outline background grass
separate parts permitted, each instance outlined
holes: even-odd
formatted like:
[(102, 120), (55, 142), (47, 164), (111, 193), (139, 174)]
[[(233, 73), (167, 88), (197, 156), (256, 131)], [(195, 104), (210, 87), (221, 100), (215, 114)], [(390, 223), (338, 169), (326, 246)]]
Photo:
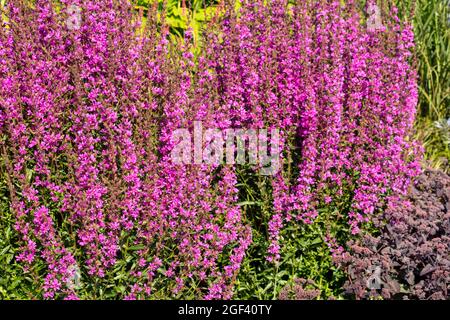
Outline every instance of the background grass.
[(450, 131), (449, 121), (450, 115), (450, 0), (418, 0), (414, 18), (414, 22), (417, 47), (417, 54), (419, 65), (419, 79), (420, 99), (416, 124), (418, 139), (423, 142), (425, 149), (425, 155), (431, 166), (435, 168), (440, 168), (449, 173), (450, 145), (449, 135)]

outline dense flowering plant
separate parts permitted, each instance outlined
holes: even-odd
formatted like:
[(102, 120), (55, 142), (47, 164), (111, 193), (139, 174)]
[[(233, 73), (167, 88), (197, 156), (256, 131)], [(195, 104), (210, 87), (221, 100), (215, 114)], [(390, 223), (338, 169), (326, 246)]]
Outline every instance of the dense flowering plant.
[[(267, 260), (276, 264), (280, 257), (280, 231), (288, 224), (310, 224), (318, 217), (320, 207), (339, 203), (339, 218), (350, 234), (357, 235), (377, 211), (406, 192), (411, 180), (419, 171), (417, 148), (410, 138), (417, 100), (416, 73), (412, 56), (413, 34), (410, 25), (397, 19), (395, 8), (382, 7), (382, 23), (371, 28), (353, 1), (302, 1), (290, 6), (285, 0), (261, 1), (242, 1), (238, 12), (232, 3), (225, 3), (206, 28), (199, 47), (195, 46), (190, 29), (184, 35), (184, 40), (177, 43), (168, 40), (168, 27), (155, 8), (150, 8), (146, 22), (134, 15), (127, 0), (62, 0), (57, 6), (48, 0), (36, 0), (32, 6), (21, 0), (8, 1), (0, 22), (0, 94), (1, 166), (5, 176), (10, 206), (21, 247), (16, 259), (32, 275), (44, 298), (78, 298), (116, 270), (126, 270), (127, 278), (114, 277), (120, 289), (115, 295), (125, 298), (157, 297), (163, 289), (174, 295), (210, 299), (231, 298), (238, 273), (252, 239), (252, 220), (242, 204), (242, 174), (257, 176), (256, 169), (227, 164), (174, 164), (169, 155), (175, 144), (171, 136), (178, 127), (192, 129), (194, 121), (201, 121), (204, 127), (223, 129), (230, 128), (281, 129), (282, 169), (260, 187), (268, 200), (271, 217), (267, 224)], [(326, 238), (332, 253), (338, 255), (343, 249), (331, 233)]]

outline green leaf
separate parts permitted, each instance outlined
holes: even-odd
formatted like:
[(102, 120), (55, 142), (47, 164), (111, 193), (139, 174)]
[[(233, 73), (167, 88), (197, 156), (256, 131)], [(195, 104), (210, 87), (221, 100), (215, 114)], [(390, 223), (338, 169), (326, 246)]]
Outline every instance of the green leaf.
[(135, 245), (128, 248), (129, 251), (135, 251), (142, 250), (146, 248), (144, 245), (140, 244), (139, 245)]

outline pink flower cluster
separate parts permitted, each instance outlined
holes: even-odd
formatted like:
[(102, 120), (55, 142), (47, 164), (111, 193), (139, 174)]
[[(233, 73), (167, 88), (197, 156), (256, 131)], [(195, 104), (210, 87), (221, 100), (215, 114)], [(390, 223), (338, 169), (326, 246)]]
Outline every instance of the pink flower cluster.
[[(75, 263), (83, 267), (86, 277), (104, 277), (126, 252), (123, 243), (129, 243), (138, 248), (130, 275), (128, 299), (152, 295), (156, 278), (163, 274), (174, 295), (196, 283), (200, 290), (195, 295), (208, 299), (231, 298), (236, 277), (251, 241), (251, 227), (245, 221), (239, 202), (238, 178), (235, 165), (174, 165), (169, 158), (174, 145), (170, 135), (178, 128), (192, 128), (194, 121), (202, 121), (204, 128), (277, 128), (282, 130), (283, 170), (271, 179), (273, 215), (268, 225), (268, 260), (278, 260), (280, 252), (279, 233), (285, 223), (313, 222), (321, 205), (336, 201), (350, 194), (348, 222), (355, 234), (383, 202), (384, 197), (392, 193), (405, 192), (410, 180), (418, 171), (415, 145), (410, 139), (417, 97), (416, 75), (411, 56), (413, 37), (411, 27), (400, 22), (392, 11), (386, 14), (385, 29), (371, 32), (360, 23), (361, 15), (352, 0), (342, 7), (340, 1), (302, 1), (291, 7), (285, 0), (261, 1), (244, 1), (238, 14), (231, 5), (213, 19), (203, 37), (201, 49), (194, 47), (191, 31), (186, 31), (184, 41), (175, 43), (169, 41), (167, 26), (150, 9), (146, 25), (140, 24), (127, 0), (64, 0), (57, 11), (50, 0), (36, 0), (34, 9), (19, 1), (8, 1), (6, 20), (0, 22), (0, 143), (17, 230), (22, 240), (21, 254), (16, 258), (27, 267), (39, 262), (48, 266), (43, 285), (45, 298), (63, 297), (76, 298), (76, 290), (66, 284)], [(80, 28), (68, 28), (66, 7), (75, 5), (81, 9)], [(70, 235), (60, 232), (69, 224)]]
[(285, 170), (272, 180), (273, 216), (268, 226), (271, 241), (268, 260), (273, 261), (279, 258), (279, 230), (293, 218), (309, 224), (318, 216), (318, 207), (349, 198), (348, 222), (354, 235), (360, 228), (378, 208), (382, 207), (386, 196), (405, 193), (411, 180), (421, 170), (417, 160), (419, 151), (415, 142), (410, 141), (417, 101), (416, 73), (411, 50), (414, 45), (412, 26), (398, 20), (396, 9), (384, 10), (384, 27), (374, 30), (361, 23), (361, 15), (355, 1), (346, 1), (345, 6), (339, 1), (301, 1), (293, 6), (287, 6), (286, 1), (274, 0), (265, 6), (262, 1), (244, 1), (238, 16), (231, 11), (226, 13), (215, 39), (205, 47), (212, 51), (211, 68), (216, 71), (220, 107), (228, 109), (227, 125), (249, 127), (280, 127), (284, 133)]

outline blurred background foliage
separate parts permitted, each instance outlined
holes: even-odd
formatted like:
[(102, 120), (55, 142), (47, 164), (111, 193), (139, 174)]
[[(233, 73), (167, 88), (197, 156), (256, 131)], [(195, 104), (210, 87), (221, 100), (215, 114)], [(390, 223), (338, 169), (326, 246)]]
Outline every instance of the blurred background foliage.
[(147, 14), (150, 8), (155, 5), (158, 7), (159, 17), (163, 11), (164, 13), (164, 18), (170, 29), (171, 36), (179, 37), (183, 37), (185, 30), (189, 28), (193, 29), (194, 41), (197, 42), (201, 34), (202, 28), (206, 22), (210, 20), (219, 10), (219, 6), (220, 0), (134, 0), (134, 5), (135, 9), (143, 13), (144, 21), (147, 19)]
[[(450, 141), (449, 137), (450, 129), (450, 25), (450, 0), (417, 0), (414, 17), (414, 23), (417, 47), (417, 55), (419, 66), (419, 82), (420, 98), (418, 112), (416, 121), (417, 135), (424, 145), (426, 158), (432, 167), (442, 169), (449, 173), (450, 147)], [(411, 1), (402, 0), (403, 5)]]

